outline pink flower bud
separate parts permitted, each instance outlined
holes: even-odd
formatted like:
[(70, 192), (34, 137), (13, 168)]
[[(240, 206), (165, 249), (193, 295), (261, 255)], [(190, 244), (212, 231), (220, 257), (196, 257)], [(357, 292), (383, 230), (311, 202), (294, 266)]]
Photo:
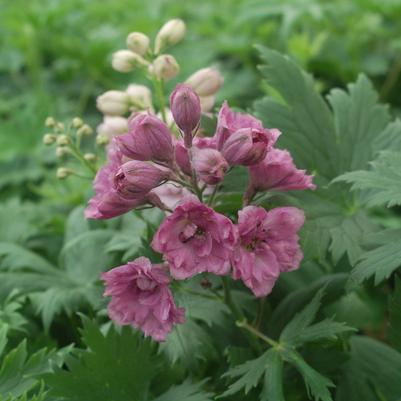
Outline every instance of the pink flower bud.
[(147, 161), (151, 160), (156, 162), (169, 164), (173, 160), (174, 152), (171, 132), (168, 128), (162, 121), (152, 114), (141, 114), (134, 117), (129, 121), (128, 134), (118, 136), (116, 139), (119, 148), (124, 155), (135, 160)]
[(200, 101), (199, 97), (193, 89), (188, 85), (178, 84), (170, 97), (171, 110), (175, 121), (177, 125), (184, 133), (184, 141), (186, 146), (190, 147), (192, 143), (192, 136), (193, 132), (198, 126), (200, 121), (201, 111)]
[(243, 128), (233, 133), (225, 142), (222, 148), (222, 153), (223, 155), (230, 165), (252, 165), (257, 163), (264, 159), (265, 156), (270, 145), (270, 139), (268, 135), (265, 131), (256, 130), (251, 128)]
[(204, 182), (209, 185), (215, 185), (222, 181), (226, 172), (228, 171), (229, 165), (220, 152), (214, 149), (203, 149), (193, 148), (193, 165), (196, 172), (199, 178)]
[(123, 164), (115, 176), (115, 184), (117, 192), (122, 196), (127, 198), (136, 197), (140, 195), (144, 196), (154, 188), (163, 183), (163, 181), (167, 180), (169, 176), (169, 170), (159, 168), (149, 162), (132, 160), (134, 161), (129, 161)]

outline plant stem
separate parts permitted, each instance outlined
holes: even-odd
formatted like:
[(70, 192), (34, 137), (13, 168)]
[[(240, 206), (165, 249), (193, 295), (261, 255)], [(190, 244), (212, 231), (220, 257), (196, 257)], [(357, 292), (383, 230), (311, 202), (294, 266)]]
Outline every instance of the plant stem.
[(95, 176), (97, 172), (96, 168), (83, 157), (80, 151), (76, 146), (74, 143), (70, 143), (69, 146), (70, 149), (72, 154), (80, 161), (81, 161)]
[(258, 330), (252, 326), (245, 319), (243, 320), (235, 322), (237, 326), (245, 329), (273, 347), (280, 347), (280, 344), (262, 333)]
[(163, 84), (163, 80), (159, 79), (155, 77), (154, 76), (153, 81), (156, 93), (158, 97), (160, 112), (161, 112), (163, 121), (167, 124), (167, 116), (165, 106), (164, 89)]
[(215, 185), (215, 186), (211, 195), (209, 198), (208, 203), (208, 205), (212, 207), (213, 205), (213, 203), (219, 188), (219, 184)]

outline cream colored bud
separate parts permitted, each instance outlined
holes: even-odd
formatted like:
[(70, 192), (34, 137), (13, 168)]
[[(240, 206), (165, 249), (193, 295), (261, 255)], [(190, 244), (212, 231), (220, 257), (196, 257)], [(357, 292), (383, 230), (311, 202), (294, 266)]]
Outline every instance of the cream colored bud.
[(116, 135), (124, 134), (128, 132), (128, 121), (126, 118), (117, 116), (105, 116), (102, 123), (98, 125), (97, 129), (98, 137), (102, 135), (108, 138), (110, 138)]
[(72, 125), (74, 128), (78, 128), (82, 127), (84, 123), (82, 119), (78, 117), (74, 117), (72, 121)]
[(45, 122), (45, 126), (49, 128), (51, 128), (55, 127), (56, 123), (56, 120), (52, 117), (50, 116), (46, 118)]
[(145, 59), (138, 54), (133, 52), (130, 50), (119, 50), (113, 54), (112, 59), (112, 67), (117, 71), (125, 73), (130, 72), (136, 67), (146, 66), (149, 63)]
[(58, 179), (64, 179), (68, 177), (68, 176), (72, 174), (72, 171), (70, 169), (63, 167), (61, 167), (57, 169), (57, 173), (56, 174)]
[(43, 143), (46, 145), (51, 145), (55, 143), (57, 138), (54, 134), (53, 134), (48, 133), (43, 136)]
[(215, 94), (219, 90), (223, 83), (224, 79), (218, 70), (214, 68), (204, 68), (197, 71), (189, 77), (185, 82), (192, 87), (200, 97), (207, 97)]
[(59, 135), (57, 138), (57, 145), (61, 146), (65, 146), (69, 144), (70, 144), (70, 138), (66, 135), (62, 134), (64, 135)]
[(96, 159), (96, 155), (92, 153), (88, 153), (84, 154), (84, 159), (89, 162), (94, 162)]
[(155, 59), (153, 63), (154, 73), (158, 79), (168, 80), (176, 76), (179, 72), (179, 66), (175, 58), (171, 55), (160, 55)]
[(107, 115), (122, 115), (128, 112), (129, 108), (129, 97), (127, 93), (121, 91), (111, 90), (106, 92), (97, 98), (97, 108), (103, 113)]
[(56, 149), (56, 155), (58, 158), (62, 158), (63, 157), (67, 154), (68, 154), (68, 148), (67, 148), (63, 146), (58, 146)]
[(212, 110), (214, 106), (215, 102), (215, 96), (209, 96), (205, 97), (200, 97), (200, 101), (201, 107), (202, 112), (208, 112)]
[(60, 122), (59, 122), (55, 124), (54, 130), (59, 133), (60, 133), (64, 131), (64, 124)]
[(142, 85), (132, 84), (127, 87), (126, 92), (130, 98), (131, 105), (130, 109), (133, 111), (142, 110), (152, 109), (152, 94), (148, 87)]
[(80, 128), (78, 129), (77, 134), (79, 136), (89, 136), (93, 133), (93, 129), (87, 124), (85, 124)]
[(107, 145), (110, 141), (109, 137), (107, 135), (103, 134), (98, 134), (96, 138), (96, 142), (98, 144), (96, 145), (103, 146)]
[(157, 54), (164, 48), (176, 44), (184, 38), (186, 30), (186, 26), (184, 22), (180, 19), (172, 19), (163, 25), (156, 37), (155, 42), (155, 53)]
[(128, 35), (126, 42), (128, 49), (135, 53), (136, 53), (142, 56), (146, 54), (149, 48), (150, 40), (148, 36), (140, 32), (133, 32)]
[[(175, 125), (175, 121), (171, 111), (169, 108), (165, 108), (166, 124), (170, 127), (174, 126)], [(156, 115), (162, 120), (163, 120), (163, 116), (161, 112), (160, 112)]]

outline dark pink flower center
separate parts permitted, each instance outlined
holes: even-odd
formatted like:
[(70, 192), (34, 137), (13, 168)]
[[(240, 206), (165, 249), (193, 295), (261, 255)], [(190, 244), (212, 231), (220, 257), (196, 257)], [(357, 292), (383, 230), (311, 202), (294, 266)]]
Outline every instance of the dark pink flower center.
[(193, 223), (188, 223), (184, 228), (179, 234), (179, 238), (181, 242), (185, 243), (195, 238), (200, 239), (204, 237), (205, 231), (203, 228)]

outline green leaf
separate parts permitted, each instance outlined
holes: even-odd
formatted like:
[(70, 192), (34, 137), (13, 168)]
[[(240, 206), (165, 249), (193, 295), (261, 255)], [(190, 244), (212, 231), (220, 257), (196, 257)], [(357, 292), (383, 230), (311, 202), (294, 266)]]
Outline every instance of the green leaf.
[(266, 369), (264, 379), (264, 385), (263, 390), (261, 396), (261, 401), (285, 401), (283, 391), (283, 360), (279, 352), (274, 352), (271, 356), (268, 369)]
[(389, 337), (391, 343), (394, 348), (401, 352), (401, 280), (399, 277), (395, 277), (395, 286), (393, 294), (390, 296), (389, 309), (390, 316)]
[(84, 212), (85, 206), (79, 206), (74, 209), (70, 213), (66, 222), (64, 243), (66, 244), (70, 241), (73, 240), (82, 234), (89, 231), (90, 229), (88, 220), (84, 216)]
[(138, 334), (133, 334), (131, 329), (126, 327), (119, 334), (112, 326), (106, 334), (102, 334), (99, 328), (95, 323), (85, 319), (82, 333), (87, 349), (81, 352), (78, 357), (72, 357), (66, 361), (68, 370), (58, 369), (44, 377), (50, 388), (50, 395), (71, 401), (88, 401), (111, 400), (115, 401), (138, 400), (146, 399), (151, 381), (157, 373), (159, 368), (159, 361), (155, 358), (154, 348), (150, 341), (142, 340)]
[(369, 195), (366, 199), (366, 205), (369, 207), (386, 205), (388, 208), (396, 205), (401, 205), (401, 152), (383, 151), (375, 161), (371, 162), (372, 169), (368, 171), (355, 171), (344, 174), (336, 178), (334, 182), (344, 181), (352, 184), (351, 190), (369, 190)]
[(175, 400), (180, 401), (213, 401), (213, 394), (202, 390), (202, 386), (204, 382), (196, 383), (192, 383), (188, 379), (179, 385), (171, 387), (169, 390), (162, 395), (158, 397), (152, 401), (171, 401)]
[[(376, 238), (379, 245), (373, 249), (363, 253), (356, 267), (352, 270), (348, 285), (349, 288), (366, 280), (372, 277), (374, 277), (375, 286), (380, 283), (391, 275), (401, 264), (401, 230), (385, 230), (385, 231), (372, 235), (369, 237), (372, 242), (374, 242)], [(383, 242), (386, 237), (387, 241)]]
[(342, 376), (337, 387), (336, 401), (379, 401), (383, 400), (390, 401), (397, 401), (401, 396), (401, 383), (400, 379), (401, 365), (401, 354), (392, 348), (371, 338), (363, 336), (353, 336), (351, 342), (351, 353), (349, 361), (344, 366)]
[(295, 366), (303, 378), (308, 392), (308, 396), (313, 398), (316, 401), (322, 400), (323, 401), (333, 401), (329, 390), (330, 387), (335, 387), (331, 380), (323, 376), (306, 363), (306, 361), (295, 351), (286, 351), (284, 355), (285, 360)]
[(230, 385), (229, 388), (219, 397), (224, 397), (235, 394), (242, 389), (244, 389), (246, 394), (254, 387), (256, 387), (260, 379), (264, 373), (269, 368), (271, 360), (274, 359), (275, 350), (270, 349), (258, 358), (251, 360), (247, 361), (243, 364), (236, 366), (228, 371), (225, 375), (226, 376), (234, 379), (240, 377), (237, 381)]

